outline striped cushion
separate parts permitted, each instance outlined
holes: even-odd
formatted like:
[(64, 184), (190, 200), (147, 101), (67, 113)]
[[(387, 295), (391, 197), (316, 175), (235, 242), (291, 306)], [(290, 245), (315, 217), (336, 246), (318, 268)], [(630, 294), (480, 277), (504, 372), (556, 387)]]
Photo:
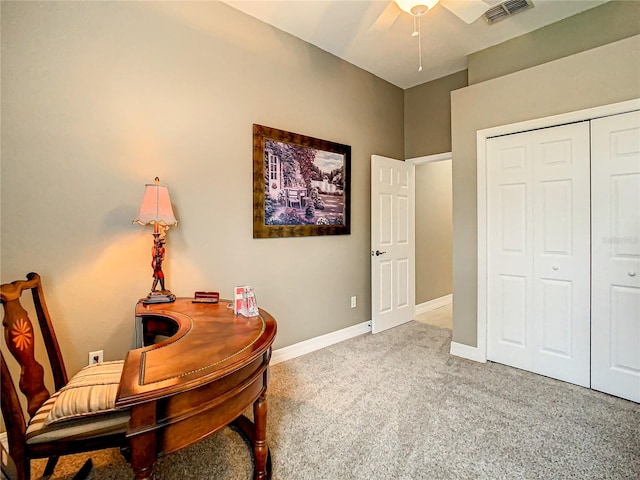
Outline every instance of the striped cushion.
[(109, 411), (113, 411), (119, 383), (123, 368), (123, 360), (96, 364), (85, 367), (79, 372), (62, 388), (55, 394), (57, 398), (44, 422), (46, 426), (73, 418)]
[(49, 398), (34, 415), (27, 427), (26, 437), (29, 444), (55, 440), (87, 438), (126, 431), (130, 412), (115, 410), (115, 400), (123, 366), (122, 360), (92, 365), (84, 368), (64, 387)]
[(45, 442), (79, 440), (126, 432), (130, 416), (129, 411), (116, 411), (81, 417), (52, 425), (44, 425), (44, 419), (48, 414), (53, 402), (47, 401), (33, 418), (27, 427), (26, 444), (36, 444)]

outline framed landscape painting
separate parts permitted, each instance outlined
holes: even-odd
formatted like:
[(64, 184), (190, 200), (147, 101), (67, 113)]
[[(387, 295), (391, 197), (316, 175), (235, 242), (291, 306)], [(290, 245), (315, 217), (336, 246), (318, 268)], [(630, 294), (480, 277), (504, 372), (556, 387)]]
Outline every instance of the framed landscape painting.
[(351, 150), (350, 146), (310, 137), (260, 125), (253, 124), (253, 238), (289, 237), (350, 234), (350, 180)]

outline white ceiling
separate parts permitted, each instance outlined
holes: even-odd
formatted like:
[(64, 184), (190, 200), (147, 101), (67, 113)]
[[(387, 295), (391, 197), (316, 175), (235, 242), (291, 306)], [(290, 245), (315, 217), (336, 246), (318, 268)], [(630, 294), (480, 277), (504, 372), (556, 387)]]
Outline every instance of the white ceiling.
[[(469, 26), (439, 3), (421, 19), (423, 72), (418, 72), (418, 42), (416, 37), (412, 37), (413, 19), (409, 14), (402, 12), (389, 0), (223, 0), (229, 5), (335, 55), (404, 89), (465, 69), (468, 55), (511, 38), (516, 37), (604, 3), (609, 0), (533, 0), (535, 7), (489, 26), (482, 17)], [(395, 19), (391, 25), (382, 25), (376, 22), (386, 8), (385, 19)], [(494, 5), (499, 0), (483, 0), (489, 4)]]

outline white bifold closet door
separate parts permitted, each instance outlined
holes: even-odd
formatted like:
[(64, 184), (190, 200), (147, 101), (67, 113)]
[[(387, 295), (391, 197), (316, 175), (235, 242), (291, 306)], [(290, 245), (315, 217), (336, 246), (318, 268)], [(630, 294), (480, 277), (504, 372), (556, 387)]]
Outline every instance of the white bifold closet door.
[(591, 328), (592, 346), (592, 388), (640, 403), (640, 111), (592, 120), (592, 324)]
[(487, 147), (487, 305), (487, 357), (491, 360), (585, 386), (590, 385), (590, 234), (589, 121), (488, 139)]

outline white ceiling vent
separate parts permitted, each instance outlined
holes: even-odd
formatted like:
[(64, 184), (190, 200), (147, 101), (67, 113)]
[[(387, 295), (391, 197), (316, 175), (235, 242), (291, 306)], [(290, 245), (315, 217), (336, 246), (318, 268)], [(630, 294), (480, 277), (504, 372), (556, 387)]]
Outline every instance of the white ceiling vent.
[(492, 24), (496, 22), (524, 11), (533, 7), (534, 5), (531, 0), (507, 0), (488, 9), (483, 16), (485, 20), (488, 24)]

